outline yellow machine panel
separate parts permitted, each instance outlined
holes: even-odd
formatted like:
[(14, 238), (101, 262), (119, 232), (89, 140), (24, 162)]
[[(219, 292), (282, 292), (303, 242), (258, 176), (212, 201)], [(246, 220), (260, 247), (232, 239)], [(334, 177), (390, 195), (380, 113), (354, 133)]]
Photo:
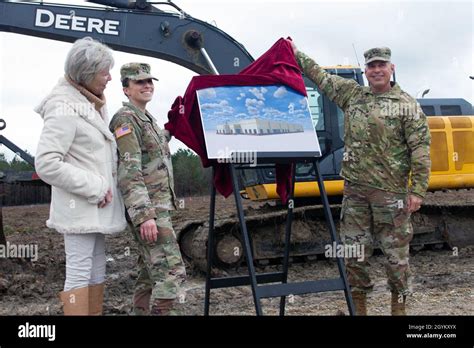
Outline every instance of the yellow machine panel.
[[(428, 122), (432, 138), (430, 152), (432, 164), (431, 171), (432, 169), (428, 190), (432, 191), (444, 189), (457, 189), (474, 187), (474, 116), (433, 116), (428, 118)], [(276, 184), (263, 184), (249, 187), (246, 187), (245, 192), (249, 199), (256, 200), (278, 199), (279, 197), (276, 191)], [(319, 190), (315, 181), (309, 182), (297, 182), (295, 185), (295, 198), (312, 197), (319, 196)], [(343, 190), (343, 180), (326, 180), (324, 184), (328, 195), (331, 196), (342, 196)]]

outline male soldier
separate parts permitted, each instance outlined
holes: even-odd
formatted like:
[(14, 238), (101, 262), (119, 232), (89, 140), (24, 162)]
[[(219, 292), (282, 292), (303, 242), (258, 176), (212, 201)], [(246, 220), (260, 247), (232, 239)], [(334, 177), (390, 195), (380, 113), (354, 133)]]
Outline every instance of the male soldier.
[(110, 128), (116, 138), (119, 154), (118, 180), (127, 211), (127, 218), (129, 225), (138, 244), (138, 269), (139, 273), (134, 294), (134, 313), (140, 315), (162, 315), (177, 314), (177, 302), (182, 303), (184, 299), (180, 289), (186, 277), (185, 268), (168, 211), (176, 209), (175, 201), (172, 164), (168, 143), (170, 134), (159, 128), (153, 117), (146, 109), (146, 105), (152, 99), (154, 90), (153, 80), (158, 80), (150, 74), (150, 65), (141, 63), (130, 63), (121, 66), (121, 80), (124, 92), (128, 99), (112, 118)]
[(345, 179), (344, 194), (341, 213), (341, 239), (345, 244), (355, 246), (361, 243), (366, 255), (360, 263), (354, 258), (346, 258), (346, 266), (357, 315), (367, 315), (366, 297), (373, 287), (368, 272), (368, 257), (372, 256), (374, 239), (378, 241), (386, 258), (385, 266), (389, 287), (392, 293), (391, 310), (393, 315), (405, 315), (405, 305), (406, 297), (409, 293), (409, 243), (414, 236), (409, 215), (419, 209), (427, 189), (430, 170), (430, 135), (426, 118), (416, 100), (400, 89), (399, 85), (390, 81), (395, 66), (391, 63), (391, 52), (389, 48), (373, 48), (365, 52), (365, 73), (370, 87), (362, 87), (353, 80), (347, 79), (329, 74), (302, 52), (290, 41), (297, 60), (305, 75), (317, 84), (320, 89), (345, 112), (345, 150), (343, 157), (341, 176)]

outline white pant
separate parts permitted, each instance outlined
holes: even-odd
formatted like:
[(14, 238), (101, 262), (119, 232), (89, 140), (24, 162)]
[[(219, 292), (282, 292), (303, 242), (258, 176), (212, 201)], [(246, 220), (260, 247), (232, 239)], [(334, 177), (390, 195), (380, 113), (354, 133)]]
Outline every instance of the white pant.
[(98, 233), (88, 233), (84, 234), (65, 234), (64, 239), (66, 258), (66, 278), (64, 291), (68, 291), (72, 289), (80, 288), (96, 284), (102, 284), (105, 280), (105, 266), (106, 262), (105, 251), (105, 238), (104, 234)]

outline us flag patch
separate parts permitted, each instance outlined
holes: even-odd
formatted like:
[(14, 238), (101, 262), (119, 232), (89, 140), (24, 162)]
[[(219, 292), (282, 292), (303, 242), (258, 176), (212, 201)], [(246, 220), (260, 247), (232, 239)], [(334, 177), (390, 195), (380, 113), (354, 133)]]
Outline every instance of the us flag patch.
[(116, 139), (118, 139), (123, 136), (131, 133), (132, 131), (130, 125), (123, 125), (119, 127), (114, 131), (114, 132)]

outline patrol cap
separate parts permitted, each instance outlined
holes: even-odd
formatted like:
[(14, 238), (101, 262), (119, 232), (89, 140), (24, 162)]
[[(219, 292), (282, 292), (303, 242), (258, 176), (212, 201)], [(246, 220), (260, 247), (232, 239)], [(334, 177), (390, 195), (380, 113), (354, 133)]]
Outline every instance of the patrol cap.
[(158, 81), (158, 79), (152, 76), (150, 72), (151, 72), (151, 68), (149, 64), (145, 63), (137, 63), (133, 62), (129, 63), (123, 65), (120, 70), (121, 78), (122, 83), (126, 78), (133, 80), (138, 80), (153, 79)]
[(382, 47), (378, 48), (372, 48), (368, 50), (364, 53), (365, 60), (365, 64), (369, 64), (370, 62), (377, 61), (390, 61), (391, 59), (391, 52), (390, 48), (386, 47)]

